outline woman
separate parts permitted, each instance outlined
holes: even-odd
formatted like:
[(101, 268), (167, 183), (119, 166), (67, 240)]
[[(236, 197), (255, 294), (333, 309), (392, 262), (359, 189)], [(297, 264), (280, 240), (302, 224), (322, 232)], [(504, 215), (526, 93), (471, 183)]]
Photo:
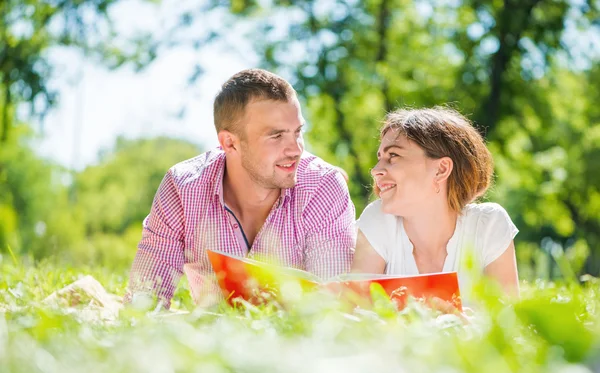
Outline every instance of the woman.
[(457, 112), (446, 108), (416, 110), (399, 110), (388, 114), (380, 133), (381, 143), (377, 154), (378, 162), (371, 172), (374, 179), (374, 192), (380, 198), (365, 208), (358, 222), (359, 233), (351, 272), (380, 273), (395, 275), (412, 275), (439, 272), (457, 271), (463, 290), (466, 275), (464, 261), (471, 254), (484, 274), (498, 281), (506, 293), (518, 296), (519, 288), (513, 239), (518, 231), (505, 210), (496, 203), (472, 203), (486, 192), (492, 180), (493, 160), (481, 136), (466, 118)]

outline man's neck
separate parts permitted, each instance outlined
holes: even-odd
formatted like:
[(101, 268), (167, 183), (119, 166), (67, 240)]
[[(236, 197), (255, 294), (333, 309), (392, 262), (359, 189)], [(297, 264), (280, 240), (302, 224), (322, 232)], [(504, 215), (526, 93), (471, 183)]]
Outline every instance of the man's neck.
[(257, 221), (264, 222), (266, 219), (273, 205), (281, 195), (281, 189), (268, 189), (261, 186), (251, 179), (247, 173), (236, 170), (230, 166), (226, 166), (223, 181), (223, 198), (224, 202), (236, 215), (242, 221)]
[(453, 235), (456, 227), (458, 214), (450, 209), (447, 203), (435, 203), (423, 208), (419, 214), (412, 216), (403, 217), (404, 228), (416, 251), (420, 252), (428, 256), (434, 256), (445, 253), (447, 244)]

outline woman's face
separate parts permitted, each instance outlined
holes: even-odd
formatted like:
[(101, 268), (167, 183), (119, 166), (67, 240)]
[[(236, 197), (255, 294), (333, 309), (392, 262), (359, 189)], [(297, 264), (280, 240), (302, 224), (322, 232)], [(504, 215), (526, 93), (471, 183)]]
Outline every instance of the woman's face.
[(403, 135), (399, 135), (394, 129), (388, 131), (382, 139), (378, 152), (378, 162), (371, 172), (380, 190), (383, 212), (399, 216), (411, 216), (431, 202), (437, 194), (438, 187), (435, 182), (438, 160), (427, 157), (423, 149)]

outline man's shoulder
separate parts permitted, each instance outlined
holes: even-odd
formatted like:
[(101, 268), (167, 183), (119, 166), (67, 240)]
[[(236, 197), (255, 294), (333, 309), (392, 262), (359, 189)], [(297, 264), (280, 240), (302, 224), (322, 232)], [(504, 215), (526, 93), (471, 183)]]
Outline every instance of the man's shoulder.
[(169, 171), (174, 183), (179, 187), (184, 187), (197, 184), (208, 185), (214, 180), (221, 171), (223, 167), (225, 156), (224, 152), (219, 148), (215, 148), (197, 156), (178, 163), (171, 167)]
[(298, 168), (298, 181), (296, 186), (300, 188), (316, 188), (322, 183), (324, 178), (335, 178), (339, 172), (338, 168), (328, 163), (322, 159), (308, 152), (304, 152), (300, 160)]

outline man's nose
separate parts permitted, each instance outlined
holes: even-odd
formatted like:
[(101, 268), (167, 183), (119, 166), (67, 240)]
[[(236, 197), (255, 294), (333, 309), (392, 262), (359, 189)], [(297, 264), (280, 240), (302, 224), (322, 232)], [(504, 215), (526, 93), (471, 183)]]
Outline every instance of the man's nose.
[(303, 140), (302, 135), (298, 137), (294, 138), (289, 141), (286, 147), (286, 156), (291, 157), (297, 157), (301, 155), (303, 151), (304, 146), (303, 144)]

